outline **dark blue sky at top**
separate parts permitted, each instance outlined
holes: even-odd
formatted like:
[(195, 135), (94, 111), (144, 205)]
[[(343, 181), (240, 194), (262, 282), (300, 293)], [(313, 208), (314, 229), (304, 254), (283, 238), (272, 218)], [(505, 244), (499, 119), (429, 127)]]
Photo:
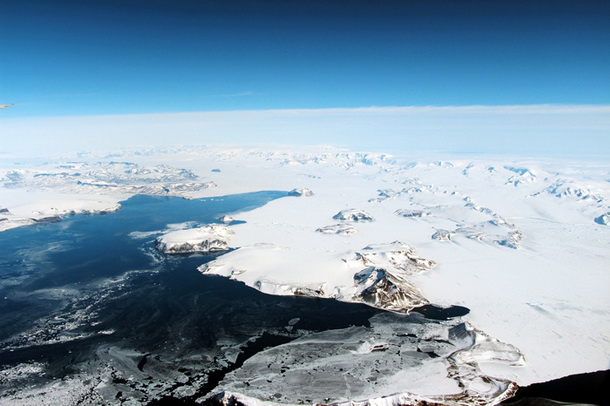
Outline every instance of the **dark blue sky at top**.
[(0, 15), (0, 103), (19, 103), (9, 109), (1, 110), (4, 117), (261, 109), (428, 105), (487, 105), (555, 103), (576, 104), (608, 104), (610, 100), (610, 1), (491, 1), (382, 1), (326, 1), (84, 0), (3, 0)]

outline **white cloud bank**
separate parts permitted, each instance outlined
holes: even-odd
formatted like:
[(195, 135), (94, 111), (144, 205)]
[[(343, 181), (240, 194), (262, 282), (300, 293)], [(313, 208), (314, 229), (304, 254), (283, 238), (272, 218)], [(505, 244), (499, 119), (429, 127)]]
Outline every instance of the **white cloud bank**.
[(4, 155), (28, 155), (61, 153), (95, 149), (109, 149), (145, 145), (156, 146), (182, 144), (238, 143), (333, 144), (359, 149), (410, 152), (436, 151), (476, 153), (504, 153), (524, 155), (595, 154), (607, 154), (610, 149), (610, 105), (516, 105), (512, 106), (431, 106), (301, 109), (245, 111), (199, 112), (63, 117), (5, 118), (0, 117), (1, 151)]

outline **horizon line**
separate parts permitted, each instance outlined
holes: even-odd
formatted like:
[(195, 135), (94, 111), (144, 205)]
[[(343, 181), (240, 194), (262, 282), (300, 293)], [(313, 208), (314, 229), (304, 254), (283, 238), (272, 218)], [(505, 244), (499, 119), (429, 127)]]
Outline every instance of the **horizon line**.
[[(273, 113), (277, 114), (302, 113), (318, 114), (323, 113), (351, 113), (355, 112), (370, 113), (427, 113), (431, 112), (492, 113), (499, 114), (522, 113), (544, 113), (548, 114), (572, 112), (588, 112), (595, 113), (606, 112), (610, 113), (610, 104), (541, 103), (543, 104), (509, 104), (487, 105), (483, 104), (461, 105), (401, 105), (381, 106), (376, 105), (355, 107), (293, 108), (240, 109), (232, 110), (203, 110), (169, 111), (122, 113), (117, 113), (49, 115), (16, 116), (4, 117), (0, 114), (0, 119), (34, 119), (67, 118), (108, 117), (146, 116), (191, 115), (202, 114), (217, 115), (241, 113), (248, 114)], [(11, 107), (21, 103), (10, 103)]]

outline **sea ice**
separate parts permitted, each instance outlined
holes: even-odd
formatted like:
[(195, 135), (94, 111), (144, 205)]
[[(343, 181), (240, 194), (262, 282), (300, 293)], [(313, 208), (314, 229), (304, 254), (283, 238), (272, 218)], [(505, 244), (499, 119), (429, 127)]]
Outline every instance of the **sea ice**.
[[(321, 404), (351, 404), (374, 405), (380, 402), (387, 404), (419, 404), (425, 402), (457, 406), (476, 404), (495, 404), (511, 396), (517, 388), (513, 383), (485, 375), (478, 368), (478, 362), (490, 362), (510, 369), (519, 367), (524, 361), (518, 349), (492, 339), (460, 322), (433, 322), (412, 316), (402, 316), (386, 313), (371, 318), (371, 327), (352, 327), (306, 335), (291, 342), (260, 352), (250, 359), (239, 369), (226, 376), (219, 386), (225, 391), (219, 400), (226, 402), (232, 398), (257, 399), (267, 402)], [(431, 375), (439, 377), (433, 383), (426, 377)]]

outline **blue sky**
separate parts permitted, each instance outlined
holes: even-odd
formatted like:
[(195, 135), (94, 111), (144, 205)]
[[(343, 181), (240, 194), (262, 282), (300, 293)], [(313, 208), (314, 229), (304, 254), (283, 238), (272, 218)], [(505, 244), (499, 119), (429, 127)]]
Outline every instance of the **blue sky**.
[(4, 116), (38, 116), (262, 109), (432, 105), (601, 104), (610, 103), (610, 1), (491, 1), (392, 1), (315, 1), (98, 0), (5, 0), (2, 7), (0, 80), (0, 103), (19, 103), (16, 107), (3, 111)]
[[(368, 147), (382, 145), (432, 145), (438, 149), (475, 151), (481, 137), (490, 138), (489, 151), (498, 152), (510, 144), (511, 130), (517, 139), (537, 138), (536, 144), (557, 152), (570, 151), (580, 141), (582, 152), (596, 152), (610, 145), (609, 113), (603, 106), (610, 106), (610, 1), (518, 0), (331, 0), (319, 1), (261, 0), (242, 1), (220, 0), (3, 0), (0, 21), (0, 104), (17, 103), (0, 111), (0, 154), (22, 139), (22, 147), (50, 145), (71, 137), (92, 138), (120, 134), (125, 141), (154, 133), (162, 140), (157, 128), (171, 128), (175, 142), (214, 142), (220, 139), (239, 142), (319, 142)], [(474, 115), (463, 110), (435, 110), (435, 114), (423, 114), (423, 110), (395, 110), (393, 106), (523, 106), (516, 110), (480, 109)], [(199, 115), (194, 125), (193, 116), (169, 115), (164, 113), (246, 111), (241, 115)], [(388, 108), (366, 116), (363, 123), (359, 108), (374, 106)], [(270, 116), (279, 123), (263, 124), (268, 133), (251, 128)], [(270, 111), (289, 110), (294, 120), (278, 119)], [(321, 111), (336, 108), (349, 108), (338, 115)], [(574, 107), (566, 116), (562, 106)], [(262, 112), (256, 119), (248, 111)], [(549, 105), (557, 106), (549, 116)], [(367, 144), (372, 138), (384, 140)]]

